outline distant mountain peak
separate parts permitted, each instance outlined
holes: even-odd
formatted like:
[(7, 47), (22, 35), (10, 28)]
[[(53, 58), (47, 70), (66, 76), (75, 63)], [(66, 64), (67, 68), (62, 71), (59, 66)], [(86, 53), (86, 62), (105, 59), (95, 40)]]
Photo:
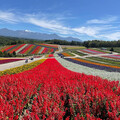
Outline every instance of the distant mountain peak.
[(17, 31), (6, 29), (8, 28), (3, 28), (1, 29), (0, 30), (0, 35), (3, 36), (8, 36), (22, 38), (34, 39), (41, 40), (48, 40), (57, 39), (70, 41), (74, 40), (75, 41), (82, 41), (80, 39), (71, 37), (62, 37), (54, 33), (54, 34), (41, 33), (37, 32), (32, 32), (29, 30), (15, 30)]

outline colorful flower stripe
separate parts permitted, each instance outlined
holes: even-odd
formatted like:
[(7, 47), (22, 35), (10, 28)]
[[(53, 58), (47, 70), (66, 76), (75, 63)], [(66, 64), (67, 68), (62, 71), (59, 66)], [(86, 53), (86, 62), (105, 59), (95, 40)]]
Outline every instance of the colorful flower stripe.
[(40, 53), (42, 54), (46, 53), (46, 52), (48, 48), (44, 48), (44, 50)]
[(19, 53), (23, 54), (28, 50), (29, 50), (30, 47), (34, 45), (31, 44), (29, 45), (23, 50), (21, 50), (23, 51)]
[(0, 60), (0, 64), (2, 64), (12, 62), (23, 60), (25, 59), (2, 59), (4, 60)]
[(10, 52), (8, 51), (10, 51), (17, 47), (18, 46), (20, 45), (16, 45), (11, 48), (5, 51), (8, 53)]
[(0, 52), (1, 51), (9, 47), (10, 46), (7, 46), (0, 48)]
[(41, 46), (37, 46), (31, 53), (31, 54), (35, 54), (36, 52), (40, 47)]
[(9, 53), (13, 53), (14, 50), (15, 52), (24, 46), (26, 44), (21, 44), (23, 45), (16, 46), (18, 47), (14, 49)]
[[(119, 72), (120, 71), (120, 67), (116, 66), (108, 65), (100, 63), (97, 63), (85, 60), (78, 58), (64, 58), (72, 62), (86, 66), (94, 68), (103, 70), (112, 71)], [(62, 54), (58, 54), (60, 56), (64, 56)]]
[(63, 56), (67, 57), (72, 56), (67, 53), (62, 53)]
[(53, 50), (52, 48), (50, 52), (54, 52), (54, 48)]
[(49, 57), (54, 57), (54, 55), (53, 54), (49, 54)]
[(42, 45), (50, 47), (58, 48), (58, 45), (54, 45), (46, 44), (39, 44)]
[(21, 45), (15, 45), (15, 46), (6, 51), (6, 52), (10, 53), (11, 51), (15, 51), (13, 50), (20, 46)]
[(8, 50), (17, 45), (13, 45), (11, 46), (10, 46), (3, 50), (1, 51), (3, 52)]
[(32, 49), (28, 52), (28, 54), (32, 54), (30, 53), (38, 46), (34, 45), (30, 48)]
[(8, 59), (10, 58), (0, 58), (0, 60), (3, 60)]
[(95, 63), (88, 61), (76, 58), (63, 58), (65, 59), (78, 64), (86, 66), (92, 68), (101, 69), (99, 70), (104, 70), (112, 72), (120, 72), (120, 67), (116, 66), (107, 65), (98, 63)]
[(21, 50), (23, 50), (29, 45), (27, 44), (26, 44), (15, 52), (18, 54), (21, 54), (19, 53), (23, 51)]
[(48, 48), (47, 54), (48, 53), (50, 53), (51, 49), (52, 48)]
[(39, 54), (43, 53), (42, 52), (45, 48), (46, 47), (42, 47), (38, 53)]
[(39, 47), (36, 51), (35, 54), (38, 54), (42, 47), (40, 45)]
[(111, 55), (107, 56), (101, 56), (103, 57), (116, 59), (120, 59), (120, 55)]
[(107, 79), (111, 81), (120, 81), (120, 72), (111, 72), (103, 70), (92, 68), (82, 65), (78, 64), (75, 63), (62, 58), (58, 57), (59, 56), (55, 54), (55, 56), (54, 54), (55, 58), (61, 65), (70, 70), (73, 71), (86, 74), (89, 75), (98, 76), (104, 79)]
[(90, 51), (98, 53), (104, 54), (104, 52), (97, 51), (92, 49), (87, 49)]
[(7, 74), (13, 74), (20, 73), (24, 71), (26, 71), (32, 69), (45, 61), (47, 59), (42, 59), (35, 61), (31, 63), (26, 64), (18, 67), (12, 68), (2, 71), (0, 71), (0, 76), (7, 75), (5, 74), (9, 75)]
[(29, 47), (29, 49), (23, 54), (30, 54), (32, 52), (30, 51), (34, 51), (33, 50), (36, 46), (35, 45), (31, 45), (31, 47)]
[(29, 44), (26, 44), (23, 49), (22, 49), (17, 53), (21, 54), (22, 54), (22, 53), (25, 49), (29, 47)]
[(80, 50), (80, 51), (92, 54), (104, 54), (106, 53), (94, 50), (88, 49), (82, 49), (84, 50)]
[(119, 82), (105, 80), (100, 78), (101, 77), (96, 77), (92, 75), (87, 75), (79, 73), (73, 72), (65, 68), (59, 63), (54, 59), (51, 58), (31, 70), (20, 73), (19, 74), (2, 76), (0, 82), (0, 93), (1, 91), (0, 100), (0, 107), (1, 111), (5, 111), (0, 114), (0, 118), (4, 120), (8, 119), (15, 120), (20, 120), (18, 119), (25, 120), (119, 120), (120, 116), (120, 89)]

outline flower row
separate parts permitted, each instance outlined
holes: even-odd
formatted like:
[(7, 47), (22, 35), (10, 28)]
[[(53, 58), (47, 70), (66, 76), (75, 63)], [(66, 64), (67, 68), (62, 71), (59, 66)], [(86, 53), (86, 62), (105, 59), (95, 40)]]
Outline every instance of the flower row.
[(58, 49), (56, 48), (55, 48), (51, 46), (52, 47), (48, 46), (50, 47), (47, 46), (45, 47), (41, 45), (27, 44), (23, 44), (19, 45), (14, 45), (5, 47), (2, 49), (0, 49), (0, 51), (4, 52), (5, 51), (9, 53), (13, 53), (14, 50), (17, 54), (39, 54), (48, 53), (52, 53)]
[(78, 64), (72, 62), (65, 59), (63, 59), (59, 57), (57, 56), (59, 55), (55, 55), (55, 57), (60, 63), (61, 64), (68, 69), (72, 71), (78, 72), (81, 73), (86, 73), (84, 74), (98, 76), (105, 79), (113, 80), (117, 81), (118, 79), (120, 82), (120, 73), (118, 72), (111, 72), (103, 70), (92, 68)]
[(17, 59), (0, 59), (0, 64), (3, 64), (13, 62), (23, 60), (25, 59), (21, 59), (15, 58)]
[(97, 77), (90, 75), (89, 76), (84, 74), (73, 72), (65, 68), (57, 61), (53, 58), (52, 60), (51, 58), (34, 68), (28, 71), (13, 75), (9, 75), (1, 77), (0, 84), (0, 89), (1, 93), (0, 100), (0, 118), (3, 119), (15, 120), (20, 119), (26, 120), (33, 119), (37, 120), (41, 119), (52, 120), (52, 119), (63, 120), (61, 119), (67, 120), (71, 119), (78, 120), (87, 120), (85, 119), (95, 120), (110, 119), (119, 120), (120, 118), (119, 111), (120, 113), (120, 91), (119, 82), (104, 80), (99, 77)]
[(120, 55), (105, 55), (107, 56), (102, 56), (102, 57), (115, 59), (120, 59)]
[(84, 50), (80, 50), (80, 51), (91, 54), (104, 54), (104, 52), (96, 51), (98, 50), (88, 49), (82, 49)]
[[(111, 65), (109, 65), (101, 63), (94, 62), (82, 59), (78, 58), (63, 58), (74, 63), (78, 64), (89, 67), (98, 69), (103, 70), (109, 71), (112, 72), (120, 72), (120, 67)], [(60, 56), (62, 56), (62, 54), (57, 54)]]

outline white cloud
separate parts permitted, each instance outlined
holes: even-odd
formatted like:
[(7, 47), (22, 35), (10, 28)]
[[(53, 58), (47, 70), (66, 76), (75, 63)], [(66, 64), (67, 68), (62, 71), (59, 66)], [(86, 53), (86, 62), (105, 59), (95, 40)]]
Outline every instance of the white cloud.
[(95, 36), (98, 32), (99, 31), (95, 28), (87, 27), (82, 27), (78, 28), (73, 28), (73, 31), (77, 32), (81, 34), (85, 34), (89, 36)]
[(99, 37), (106, 38), (109, 40), (116, 40), (120, 39), (120, 32), (114, 32), (116, 33), (107, 34), (99, 35)]
[[(110, 25), (106, 25), (104, 24), (110, 23), (117, 20), (119, 18), (117, 17), (110, 17), (107, 19), (99, 19), (101, 20), (95, 19), (87, 21), (87, 24), (84, 26), (73, 28), (75, 27), (68, 27), (63, 24), (62, 20), (65, 20), (64, 15), (63, 17), (58, 15), (57, 17), (57, 15), (53, 17), (52, 16), (52, 15), (45, 14), (41, 13), (35, 14), (24, 14), (16, 13), (16, 14), (12, 12), (8, 11), (1, 11), (0, 9), (0, 22), (2, 21), (10, 23), (26, 23), (34, 25), (42, 28), (48, 31), (49, 30), (51, 32), (57, 33), (62, 35), (75, 36), (75, 35), (80, 37), (84, 36), (88, 37), (101, 39), (102, 38), (110, 40), (115, 40), (120, 39), (120, 37), (119, 26), (113, 26), (112, 24)], [(25, 30), (26, 32), (30, 32), (29, 30)], [(114, 30), (117, 30), (117, 32), (116, 33)], [(104, 25), (101, 25), (102, 23)], [(113, 33), (112, 31), (110, 30), (114, 31)], [(95, 25), (90, 25), (93, 24)], [(89, 23), (89, 27), (88, 25)], [(98, 25), (99, 23), (100, 25)]]
[(115, 16), (111, 16), (113, 17), (110, 17), (106, 19), (95, 19), (89, 20), (88, 19), (87, 24), (107, 24), (115, 21), (119, 18)]
[(11, 12), (1, 11), (0, 12), (0, 20), (5, 21), (11, 23), (16, 23), (18, 20), (15, 15), (15, 14)]

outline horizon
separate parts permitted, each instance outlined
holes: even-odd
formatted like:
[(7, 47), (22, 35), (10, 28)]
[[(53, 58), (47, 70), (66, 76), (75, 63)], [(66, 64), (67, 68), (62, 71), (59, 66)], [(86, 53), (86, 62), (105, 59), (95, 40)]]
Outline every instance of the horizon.
[(97, 1), (93, 0), (89, 1), (85, 0), (84, 1), (80, 0), (76, 0), (76, 1), (69, 0), (63, 1), (64, 0), (58, 1), (52, 0), (49, 2), (46, 0), (30, 0), (22, 1), (12, 0), (12, 2), (8, 0), (1, 0), (0, 3), (1, 6), (0, 11), (0, 29), (5, 28), (12, 30), (23, 30), (48, 34), (56, 34), (62, 37), (71, 37), (78, 38), (83, 41), (88, 40), (105, 40), (109, 41), (114, 40), (119, 40), (120, 38), (120, 27), (119, 23), (120, 15), (120, 10), (119, 6), (120, 2), (119, 0), (114, 1), (112, 0), (105, 0), (107, 1), (101, 0)]

